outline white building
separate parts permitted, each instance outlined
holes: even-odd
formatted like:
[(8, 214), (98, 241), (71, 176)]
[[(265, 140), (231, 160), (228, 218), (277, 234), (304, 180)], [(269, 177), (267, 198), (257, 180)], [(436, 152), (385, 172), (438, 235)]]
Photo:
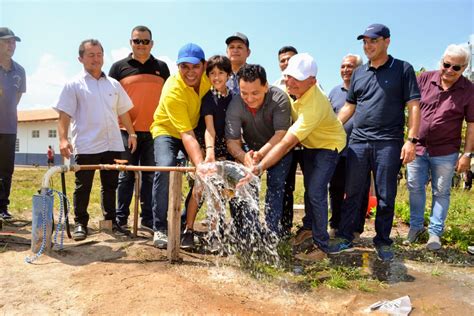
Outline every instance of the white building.
[(47, 149), (50, 144), (55, 152), (55, 164), (63, 164), (63, 160), (59, 153), (59, 141), (57, 129), (59, 115), (54, 109), (40, 109), (38, 110), (28, 110), (18, 111), (18, 128), (15, 152), (15, 165), (47, 165)]

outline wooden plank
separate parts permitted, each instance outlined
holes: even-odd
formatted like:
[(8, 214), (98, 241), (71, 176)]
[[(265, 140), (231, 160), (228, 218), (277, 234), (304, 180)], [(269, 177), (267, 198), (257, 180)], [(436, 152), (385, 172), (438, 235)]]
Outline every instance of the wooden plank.
[(134, 189), (135, 193), (134, 198), (134, 213), (133, 218), (134, 218), (132, 230), (133, 234), (133, 237), (137, 237), (138, 223), (138, 217), (140, 201), (141, 180), (141, 172), (139, 171), (134, 171), (135, 183)]
[(172, 171), (169, 178), (169, 195), (168, 218), (168, 237), (167, 252), (168, 258), (171, 263), (175, 262), (180, 261), (179, 253), (180, 245), (180, 218), (181, 208), (182, 186), (182, 172)]

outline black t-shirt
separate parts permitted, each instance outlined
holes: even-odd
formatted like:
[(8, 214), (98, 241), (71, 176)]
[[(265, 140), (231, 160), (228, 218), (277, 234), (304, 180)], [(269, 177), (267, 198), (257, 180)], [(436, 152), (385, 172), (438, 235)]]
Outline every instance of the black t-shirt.
[(225, 138), (225, 117), (228, 106), (232, 98), (232, 94), (230, 93), (225, 97), (219, 97), (210, 91), (203, 97), (200, 112), (200, 119), (197, 128), (195, 129), (195, 133), (198, 140), (202, 147), (205, 147), (204, 135), (206, 127), (204, 117), (207, 115), (213, 115), (214, 127), (216, 133), (214, 151), (215, 149), (215, 157), (229, 157), (227, 150)]

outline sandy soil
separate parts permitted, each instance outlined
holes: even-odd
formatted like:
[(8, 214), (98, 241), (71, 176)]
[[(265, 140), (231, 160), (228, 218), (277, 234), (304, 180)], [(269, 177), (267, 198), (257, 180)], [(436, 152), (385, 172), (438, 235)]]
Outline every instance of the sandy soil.
[(315, 289), (298, 285), (283, 276), (270, 281), (259, 280), (240, 270), (231, 258), (220, 258), (215, 256), (181, 252), (182, 262), (178, 264), (170, 264), (166, 257), (166, 251), (153, 248), (150, 237), (146, 232), (139, 232), (139, 238), (118, 237), (95, 230), (85, 242), (78, 243), (65, 239), (65, 250), (40, 257), (33, 265), (25, 263), (25, 257), (30, 255), (30, 227), (16, 227), (6, 224), (0, 232), (0, 282), (1, 288), (0, 313), (7, 315), (39, 315), (54, 314), (77, 315), (114, 315), (123, 313), (133, 315), (178, 314), (272, 315), (365, 314), (368, 306), (381, 299), (393, 299), (406, 295), (410, 295), (414, 309), (411, 315), (469, 315), (474, 311), (474, 267), (436, 266), (442, 273), (434, 277), (432, 265), (398, 259), (378, 273), (395, 275), (385, 285), (373, 293), (366, 293), (356, 289), (344, 290), (332, 289), (322, 286)]

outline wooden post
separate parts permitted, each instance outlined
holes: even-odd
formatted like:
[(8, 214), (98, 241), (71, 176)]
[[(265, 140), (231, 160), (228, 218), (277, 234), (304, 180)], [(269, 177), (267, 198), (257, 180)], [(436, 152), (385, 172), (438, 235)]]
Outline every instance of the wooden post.
[(180, 218), (181, 208), (182, 186), (182, 172), (172, 171), (171, 170), (169, 178), (169, 195), (168, 218), (168, 237), (167, 252), (168, 258), (171, 263), (175, 262), (180, 261), (179, 253), (180, 245)]
[(138, 217), (140, 201), (140, 195), (141, 179), (141, 175), (140, 171), (134, 171), (135, 183), (134, 189), (135, 193), (134, 198), (134, 219), (132, 231), (134, 237), (137, 237), (138, 223)]

